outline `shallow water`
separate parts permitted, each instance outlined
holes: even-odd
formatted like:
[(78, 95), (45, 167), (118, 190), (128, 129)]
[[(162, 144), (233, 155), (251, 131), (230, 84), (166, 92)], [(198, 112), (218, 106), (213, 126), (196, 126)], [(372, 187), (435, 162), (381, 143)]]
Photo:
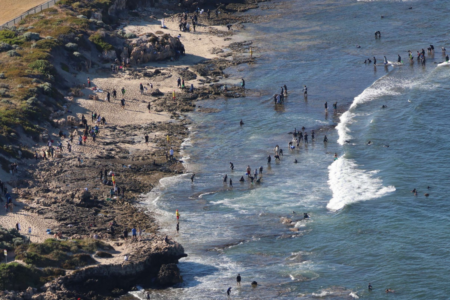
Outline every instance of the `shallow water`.
[[(448, 297), (449, 268), (445, 263), (450, 257), (447, 240), (448, 205), (444, 192), (450, 172), (447, 168), (450, 158), (445, 151), (450, 142), (446, 127), (450, 114), (448, 82), (450, 67), (438, 67), (433, 63), (442, 61), (441, 49), (447, 37), (449, 3), (444, 1), (292, 1), (288, 3), (274, 1), (260, 6), (277, 4), (274, 9), (252, 11), (247, 13), (268, 16), (266, 22), (246, 25), (246, 33), (261, 50), (256, 64), (228, 70), (234, 77), (245, 77), (248, 89), (262, 91), (246, 98), (198, 102), (199, 106), (220, 109), (218, 113), (208, 114), (194, 113), (191, 138), (183, 145), (187, 171), (196, 173), (195, 183), (191, 184), (189, 174), (162, 179), (160, 187), (148, 195), (147, 205), (158, 212), (162, 230), (182, 244), (190, 256), (179, 263), (185, 283), (168, 290), (151, 292), (158, 299), (224, 299), (226, 289), (231, 286), (234, 299), (355, 299), (382, 299), (393, 296), (384, 294), (386, 287), (396, 290), (396, 299), (443, 299)], [(416, 52), (431, 43), (436, 47), (435, 57), (428, 55), (425, 68), (417, 64), (388, 67), (362, 64), (365, 58), (376, 56), (380, 64), (384, 55), (391, 61), (396, 61), (398, 52), (407, 63), (407, 49)], [(316, 131), (316, 140), (293, 151), (288, 150), (289, 132), (302, 127)], [(239, 183), (248, 165), (253, 169), (264, 166), (262, 184)], [(282, 109), (275, 109), (271, 97), (284, 83), (289, 87), (289, 97)], [(299, 219), (303, 212), (311, 213), (311, 220), (296, 222), (299, 232), (293, 232), (279, 221), (281, 216)], [(277, 144), (285, 151), (281, 161), (267, 164), (266, 158)], [(180, 235), (175, 234), (175, 209), (181, 210)], [(243, 276), (243, 286), (236, 289), (235, 278), (238, 272)], [(225, 174), (234, 181), (232, 188), (222, 183)], [(304, 84), (308, 86), (308, 101), (304, 99), (301, 90)], [(331, 104), (338, 100), (339, 113), (334, 112)], [(375, 41), (373, 33), (381, 30), (382, 38)], [(260, 284), (255, 290), (249, 286), (254, 279)], [(366, 288), (370, 281), (375, 290), (369, 293)], [(417, 198), (410, 192), (414, 187), (419, 191)], [(230, 172), (229, 162), (234, 162), (235, 170)], [(330, 141), (326, 144), (322, 143), (325, 133)], [(324, 101), (328, 102), (328, 115), (324, 110)], [(242, 118), (246, 125), (238, 126)], [(334, 153), (340, 158), (334, 162)]]

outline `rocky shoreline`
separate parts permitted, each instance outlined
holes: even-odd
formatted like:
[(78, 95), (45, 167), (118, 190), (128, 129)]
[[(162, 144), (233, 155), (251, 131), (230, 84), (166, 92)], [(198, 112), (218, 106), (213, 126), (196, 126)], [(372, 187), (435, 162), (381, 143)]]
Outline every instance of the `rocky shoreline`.
[[(59, 134), (62, 130), (71, 133), (80, 129), (81, 114), (87, 117), (94, 112), (100, 113), (108, 119), (107, 124), (100, 126), (100, 132), (96, 141), (90, 141), (85, 145), (73, 145), (73, 152), (62, 151), (50, 160), (33, 159), (19, 161), (19, 171), (10, 178), (8, 184), (16, 206), (17, 214), (1, 216), (2, 225), (8, 225), (15, 221), (22, 222), (22, 226), (33, 223), (28, 219), (34, 219), (42, 225), (32, 229), (37, 233), (30, 236), (33, 242), (40, 242), (46, 238), (45, 227), (69, 240), (97, 238), (110, 243), (115, 253), (115, 262), (101, 261), (94, 265), (72, 271), (47, 283), (38, 290), (31, 287), (22, 292), (0, 292), (1, 299), (75, 299), (79, 297), (93, 299), (112, 299), (125, 293), (137, 285), (164, 287), (178, 283), (182, 280), (176, 265), (179, 259), (186, 256), (183, 247), (170, 239), (166, 240), (158, 234), (158, 226), (151, 213), (138, 207), (142, 194), (151, 191), (158, 183), (161, 178), (186, 172), (178, 158), (181, 144), (188, 136), (189, 119), (182, 114), (195, 111), (197, 100), (245, 96), (245, 89), (238, 85), (222, 82), (229, 76), (222, 71), (227, 67), (254, 62), (248, 54), (251, 41), (231, 41), (232, 33), (209, 26), (201, 37), (213, 36), (224, 41), (228, 50), (207, 44), (208, 56), (196, 61), (188, 61), (160, 67), (136, 65), (121, 72), (105, 76), (101, 61), (87, 73), (80, 72), (76, 77), (91, 77), (93, 85), (109, 91), (122, 85), (128, 90), (134, 89), (140, 81), (151, 81), (156, 87), (139, 96), (136, 92), (126, 96), (131, 116), (123, 115), (117, 102), (113, 108), (108, 101), (83, 99), (94, 93), (81, 85), (79, 79), (65, 78), (68, 86), (78, 85), (82, 95), (79, 99), (74, 95), (67, 98), (67, 109), (59, 116), (65, 118), (63, 122), (55, 123), (59, 128), (49, 127), (41, 139), (42, 144), (33, 145), (33, 149), (39, 153), (46, 149), (46, 140), (54, 139), (68, 142)], [(249, 19), (229, 14), (224, 15), (209, 22), (218, 25), (236, 23), (236, 28), (243, 28), (242, 23)], [(143, 232), (142, 241), (129, 243), (118, 237), (125, 229), (138, 228)], [(196, 85), (193, 93), (185, 89), (171, 94), (176, 76)], [(241, 11), (255, 7), (255, 4), (227, 4), (228, 11)], [(111, 192), (112, 173), (124, 193)], [(174, 148), (175, 159), (168, 159), (168, 150)], [(145, 135), (151, 136), (149, 144), (142, 141)], [(151, 104), (151, 113), (147, 115), (147, 103)], [(200, 112), (207, 113), (212, 111), (197, 109)], [(114, 226), (115, 236), (110, 231)], [(129, 259), (125, 262), (124, 255)]]

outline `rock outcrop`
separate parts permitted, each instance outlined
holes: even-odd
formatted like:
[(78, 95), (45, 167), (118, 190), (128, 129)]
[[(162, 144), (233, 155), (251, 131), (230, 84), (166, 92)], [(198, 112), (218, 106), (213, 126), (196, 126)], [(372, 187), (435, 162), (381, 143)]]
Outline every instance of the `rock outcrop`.
[(105, 299), (115, 294), (119, 294), (130, 289), (137, 284), (148, 285), (155, 282), (160, 286), (168, 286), (181, 282), (182, 280), (180, 273), (176, 264), (180, 258), (188, 256), (184, 253), (183, 247), (177, 243), (170, 240), (168, 244), (162, 237), (155, 237), (151, 240), (147, 241), (142, 241), (133, 247), (133, 252), (129, 254), (128, 260), (120, 264), (96, 265), (77, 270), (68, 275), (60, 277), (52, 281), (47, 283), (41, 288), (41, 292), (30, 288), (23, 292), (0, 292), (0, 299), (7, 300), (23, 300), (28, 299), (45, 300), (78, 298), (87, 299)]
[(155, 61), (162, 60), (174, 57), (181, 54), (184, 48), (184, 47), (178, 38), (170, 36), (169, 34), (165, 34), (160, 37), (153, 35), (146, 37), (141, 37), (131, 43), (132, 48), (130, 56), (130, 60), (132, 64), (142, 63), (146, 63), (151, 61)]

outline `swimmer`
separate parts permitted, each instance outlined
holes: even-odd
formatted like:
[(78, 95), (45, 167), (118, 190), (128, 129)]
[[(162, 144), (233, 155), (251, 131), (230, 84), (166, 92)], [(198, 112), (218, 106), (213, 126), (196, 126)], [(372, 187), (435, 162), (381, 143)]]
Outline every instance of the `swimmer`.
[(394, 293), (395, 291), (389, 288), (387, 290), (386, 288), (386, 293)]
[(370, 58), (367, 60), (368, 62), (369, 65), (372, 61), (371, 62)]
[(415, 187), (411, 192), (414, 193), (416, 193), (417, 192)]
[(384, 145), (382, 146), (388, 148), (390, 146), (388, 145)]
[(429, 193), (427, 193), (423, 194), (427, 197), (429, 196)]
[(223, 179), (223, 182), (226, 183), (227, 181), (227, 174), (226, 174)]
[(373, 288), (370, 282), (368, 285), (368, 290), (371, 291), (372, 291)]
[(309, 219), (310, 218), (308, 214), (309, 213), (304, 213), (304, 219)]
[(304, 92), (304, 96), (307, 97), (307, 89), (306, 85), (304, 85), (303, 92)]
[(431, 187), (429, 186), (427, 186), (427, 189), (431, 189)]
[(449, 62), (449, 56), (447, 54), (445, 58), (446, 62)]
[(386, 105), (382, 105), (381, 109), (382, 108), (383, 109), (388, 107)]
[(335, 160), (339, 159), (338, 158), (337, 152), (336, 154), (335, 152), (334, 159)]
[(232, 183), (232, 179), (230, 177), (229, 184), (230, 186), (234, 185)]
[(280, 159), (279, 155), (276, 155), (274, 156), (276, 160), (280, 160)]
[(297, 158), (296, 160), (295, 158), (294, 163), (298, 163)]
[(234, 165), (231, 161), (230, 163), (230, 168), (233, 172), (234, 168)]
[(194, 181), (195, 173), (191, 176), (191, 182), (193, 182)]
[(401, 57), (398, 53), (398, 63), (401, 63)]
[(244, 123), (241, 118), (240, 122), (240, 126), (244, 125)]
[(367, 145), (372, 145), (372, 142), (370, 141), (368, 141)]
[(356, 48), (361, 48), (360, 45), (356, 45)]
[(244, 182), (245, 180), (243, 176), (242, 175), (239, 181), (241, 182)]
[(261, 180), (261, 178), (260, 178), (256, 180), (256, 183), (260, 184)]
[(249, 177), (251, 181), (252, 184), (254, 180), (254, 177), (250, 176)]

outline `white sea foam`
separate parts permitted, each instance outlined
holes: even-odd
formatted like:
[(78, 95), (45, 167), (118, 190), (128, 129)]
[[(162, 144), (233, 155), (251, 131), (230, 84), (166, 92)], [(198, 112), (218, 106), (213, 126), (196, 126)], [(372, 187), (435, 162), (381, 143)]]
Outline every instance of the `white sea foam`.
[(338, 142), (339, 144), (344, 145), (345, 141), (351, 139), (349, 126), (355, 121), (355, 117), (359, 115), (355, 111), (358, 105), (365, 103), (386, 95), (396, 95), (400, 94), (396, 89), (401, 86), (407, 85), (411, 82), (397, 81), (387, 80), (384, 78), (388, 75), (385, 75), (373, 83), (370, 87), (366, 89), (359, 95), (355, 97), (348, 111), (347, 111), (341, 115), (339, 124), (336, 127), (339, 135)]
[(376, 171), (371, 171), (371, 172), (361, 169), (353, 160), (340, 157), (329, 166), (329, 179), (328, 183), (333, 193), (333, 197), (327, 205), (327, 208), (331, 210), (337, 210), (341, 209), (346, 205), (357, 202), (369, 200), (381, 197), (396, 190), (394, 186), (390, 186), (384, 187), (381, 179), (375, 177)]

